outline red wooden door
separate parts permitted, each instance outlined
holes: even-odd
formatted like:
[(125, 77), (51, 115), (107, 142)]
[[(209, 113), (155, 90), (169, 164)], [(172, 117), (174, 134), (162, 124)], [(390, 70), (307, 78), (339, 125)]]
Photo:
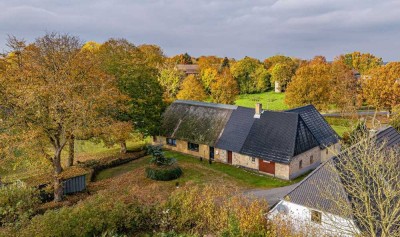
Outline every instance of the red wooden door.
[(232, 151), (228, 151), (228, 163), (231, 164), (232, 164)]
[(275, 174), (275, 162), (262, 160), (263, 159), (259, 159), (259, 171), (265, 172), (271, 174)]

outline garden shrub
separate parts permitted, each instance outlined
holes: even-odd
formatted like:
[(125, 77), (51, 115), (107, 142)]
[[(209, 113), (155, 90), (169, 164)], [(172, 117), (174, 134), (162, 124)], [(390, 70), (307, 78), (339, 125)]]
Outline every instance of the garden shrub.
[(146, 168), (146, 174), (148, 178), (155, 180), (164, 181), (168, 181), (173, 180), (178, 178), (183, 174), (182, 169), (178, 166), (151, 166)]
[(0, 226), (13, 225), (17, 225), (29, 219), (37, 210), (39, 203), (40, 203), (38, 191), (35, 188), (29, 187), (24, 183), (20, 181), (7, 185), (0, 185)]
[(72, 236), (97, 236), (106, 235), (112, 233), (123, 233), (128, 231), (126, 230), (136, 231), (139, 229), (149, 229), (150, 215), (145, 208), (135, 203), (127, 204), (121, 201), (117, 201), (109, 196), (104, 196), (99, 194), (71, 207), (64, 207), (58, 210), (48, 210), (45, 214), (36, 216), (30, 222), (17, 236), (39, 236), (43, 237)]
[(215, 236), (265, 236), (267, 232), (267, 222), (265, 215), (268, 210), (268, 206), (265, 201), (251, 198), (240, 194), (235, 190), (219, 186), (208, 186), (204, 187), (192, 186), (193, 187), (181, 189), (173, 193), (165, 207), (164, 215), (162, 223), (164, 224), (163, 228), (167, 230), (171, 229), (180, 233), (199, 234), (200, 236), (208, 234), (215, 234)]

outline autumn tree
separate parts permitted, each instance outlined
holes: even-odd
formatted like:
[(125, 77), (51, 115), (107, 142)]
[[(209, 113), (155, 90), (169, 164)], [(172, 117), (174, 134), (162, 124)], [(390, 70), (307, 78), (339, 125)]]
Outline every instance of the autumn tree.
[(350, 67), (340, 61), (333, 61), (331, 69), (331, 75), (332, 83), (329, 94), (331, 94), (330, 103), (334, 105), (342, 112), (348, 112), (355, 111), (358, 106), (362, 102), (360, 101), (361, 93), (361, 89), (358, 80), (354, 75)]
[(233, 76), (237, 82), (239, 86), (240, 92), (241, 94), (252, 93), (258, 93), (263, 92), (270, 88), (270, 75), (259, 60), (250, 57), (246, 57), (238, 61), (231, 66), (231, 72)]
[(162, 50), (159, 46), (155, 45), (154, 45), (142, 44), (144, 45), (139, 45), (138, 48), (144, 55), (145, 60), (147, 65), (148, 65), (154, 68), (158, 68), (158, 69), (162, 68), (164, 64), (166, 59), (164, 54)]
[(187, 53), (183, 54), (176, 55), (171, 58), (169, 58), (169, 61), (173, 64), (193, 64), (192, 57)]
[[(160, 119), (164, 106), (162, 99), (163, 91), (161, 86), (157, 79), (160, 72), (155, 67), (158, 63), (154, 63), (152, 53), (145, 53), (133, 44), (124, 39), (110, 39), (101, 46), (98, 55), (101, 61), (101, 66), (105, 72), (116, 77), (118, 83), (118, 87), (123, 94), (127, 95), (130, 99), (128, 112), (119, 113), (118, 120), (124, 122), (130, 121), (135, 125), (134, 129), (144, 135), (155, 135), (158, 130)], [(122, 147), (127, 144), (121, 143)]]
[(54, 201), (61, 201), (63, 192), (61, 182), (61, 176), (63, 169), (61, 162), (61, 155), (71, 134), (76, 134), (82, 131), (95, 133), (104, 126), (115, 123), (111, 108), (123, 110), (123, 103), (127, 98), (122, 95), (117, 88), (115, 79), (101, 71), (99, 63), (91, 52), (87, 50), (81, 50), (82, 44), (78, 38), (71, 36), (52, 33), (39, 38), (32, 44), (25, 46), (23, 42), (17, 40), (13, 37), (8, 40), (11, 50), (19, 55), (12, 63), (8, 63), (5, 73), (0, 78), (1, 92), (0, 101), (2, 107), (1, 120), (8, 143), (8, 148), (11, 152), (10, 156), (14, 155), (12, 151), (21, 150), (29, 150), (29, 156), (42, 155), (52, 164), (54, 172)]
[(215, 80), (211, 84), (211, 97), (213, 102), (217, 103), (230, 104), (234, 104), (236, 97), (239, 93), (239, 91), (238, 86), (236, 81), (231, 74), (229, 68), (225, 68), (217, 75)]
[(202, 101), (206, 99), (207, 97), (205, 93), (204, 88), (199, 80), (193, 75), (190, 75), (186, 77), (182, 83), (180, 90), (177, 95), (177, 98), (183, 100), (191, 100)]
[(370, 71), (370, 77), (365, 79), (362, 84), (363, 92), (363, 96), (368, 104), (373, 106), (377, 109), (387, 109), (392, 110), (392, 108), (400, 103), (400, 84), (398, 79), (400, 78), (400, 62), (394, 62), (386, 64), (388, 65), (375, 68)]
[(266, 68), (267, 68), (271, 75), (271, 83), (276, 83), (279, 88), (280, 89), (276, 88), (275, 87), (276, 91), (281, 91), (286, 89), (287, 85), (291, 80), (295, 73), (298, 67), (298, 62), (289, 57), (282, 55), (276, 55), (271, 57), (264, 60), (264, 64)]
[(177, 67), (166, 67), (160, 70), (160, 74), (158, 76), (158, 80), (163, 89), (164, 93), (163, 96), (166, 101), (172, 101), (175, 99), (181, 85), (182, 81), (184, 77), (184, 73), (176, 68)]
[(371, 69), (376, 68), (382, 65), (383, 63), (382, 58), (379, 58), (369, 53), (362, 53), (355, 51), (356, 52), (349, 53), (342, 55), (341, 55), (335, 60), (340, 61), (341, 61), (348, 66), (353, 69), (355, 69), (361, 73), (363, 75), (368, 74), (368, 73)]
[(312, 104), (321, 110), (323, 109), (327, 109), (330, 101), (330, 91), (332, 83), (331, 72), (331, 65), (328, 64), (324, 58), (317, 57), (306, 65), (302, 67), (297, 70), (295, 75), (291, 82), (288, 86), (286, 92), (285, 103), (291, 107), (302, 106), (308, 104)]
[(207, 94), (210, 94), (211, 92), (211, 84), (216, 80), (218, 73), (217, 69), (213, 68), (207, 68), (203, 70), (202, 69), (200, 76), (203, 86), (204, 87)]

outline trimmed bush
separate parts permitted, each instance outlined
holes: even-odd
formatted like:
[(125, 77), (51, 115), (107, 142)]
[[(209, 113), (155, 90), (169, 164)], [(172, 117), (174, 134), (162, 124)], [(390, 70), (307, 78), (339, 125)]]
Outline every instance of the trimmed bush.
[(183, 173), (181, 168), (180, 167), (175, 165), (171, 166), (155, 166), (155, 165), (146, 168), (146, 174), (148, 178), (155, 180), (164, 181), (168, 181), (173, 180), (179, 178), (182, 174)]

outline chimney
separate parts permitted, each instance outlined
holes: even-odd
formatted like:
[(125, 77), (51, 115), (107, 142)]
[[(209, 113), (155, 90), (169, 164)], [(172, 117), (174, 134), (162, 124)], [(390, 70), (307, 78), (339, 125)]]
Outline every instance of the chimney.
[(262, 104), (260, 103), (256, 103), (255, 110), (254, 118), (260, 118), (262, 111)]

